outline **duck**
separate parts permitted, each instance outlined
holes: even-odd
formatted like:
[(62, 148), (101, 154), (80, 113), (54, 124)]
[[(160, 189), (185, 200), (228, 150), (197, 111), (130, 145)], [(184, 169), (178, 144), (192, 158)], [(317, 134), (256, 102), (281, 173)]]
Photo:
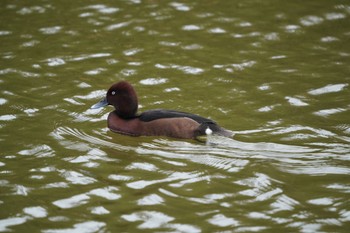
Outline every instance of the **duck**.
[(134, 88), (128, 81), (120, 81), (113, 84), (108, 90), (105, 97), (100, 101), (92, 106), (90, 107), (93, 109), (101, 108), (110, 105), (114, 107), (114, 111), (110, 112), (107, 119), (107, 126), (112, 132), (132, 136), (162, 136), (183, 139), (196, 139), (201, 136), (205, 136), (213, 134), (228, 137), (232, 137), (234, 132), (221, 127), (213, 120), (194, 114), (175, 110), (157, 109), (145, 111), (139, 114), (138, 113), (138, 98)]

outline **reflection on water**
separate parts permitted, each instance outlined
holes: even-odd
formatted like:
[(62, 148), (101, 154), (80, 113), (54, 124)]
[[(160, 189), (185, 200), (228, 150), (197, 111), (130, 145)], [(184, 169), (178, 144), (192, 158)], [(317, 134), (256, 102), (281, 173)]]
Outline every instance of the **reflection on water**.
[[(233, 1), (211, 1), (191, 2), (167, 1), (69, 2), (45, 2), (38, 0), (32, 2), (4, 2), (0, 8), (0, 231), (37, 232), (133, 232), (141, 231), (184, 232), (264, 232), (269, 231), (316, 232), (348, 232), (350, 225), (349, 192), (350, 157), (349, 86), (349, 23), (350, 5), (342, 0), (317, 2)], [(128, 137), (112, 133), (106, 127), (106, 119), (111, 109), (90, 109), (89, 107), (104, 95), (111, 83), (123, 79), (132, 82), (139, 95), (140, 109), (165, 108), (186, 111), (212, 118), (223, 126), (236, 132), (233, 139), (210, 136), (203, 142), (151, 137)]]
[[(78, 163), (85, 167), (97, 161), (111, 161), (118, 167), (117, 163), (123, 163), (123, 169), (127, 174), (113, 173), (108, 175), (107, 179), (114, 182), (123, 182), (122, 189), (141, 190), (150, 190), (145, 194), (134, 200), (138, 206), (148, 207), (169, 205), (174, 198), (178, 201), (180, 206), (187, 206), (208, 205), (212, 211), (198, 209), (197, 215), (211, 225), (222, 227), (234, 227), (242, 231), (263, 230), (265, 226), (239, 227), (249, 222), (258, 222), (260, 218), (272, 223), (280, 224), (288, 228), (300, 228), (308, 231), (325, 226), (340, 225), (349, 219), (338, 216), (348, 210), (343, 209), (340, 198), (323, 196), (326, 191), (335, 189), (346, 193), (350, 192), (349, 186), (341, 181), (324, 183), (320, 186), (305, 188), (307, 190), (314, 189), (319, 195), (311, 194), (310, 199), (300, 200), (299, 194), (304, 195), (299, 189), (304, 187), (304, 182), (297, 183), (298, 179), (317, 180), (317, 176), (338, 175), (349, 175), (350, 171), (348, 167), (337, 164), (337, 160), (342, 161), (349, 160), (348, 152), (350, 147), (345, 144), (341, 150), (337, 144), (340, 154), (328, 153), (332, 146), (298, 146), (273, 143), (246, 143), (227, 138), (211, 136), (205, 144), (164, 139), (153, 139), (149, 142), (144, 142), (135, 147), (126, 147), (102, 138), (100, 133), (96, 137), (68, 128), (57, 128), (52, 135), (56, 138), (60, 138), (60, 143), (71, 144), (69, 141), (79, 138), (81, 142), (86, 142), (92, 148), (101, 146), (124, 152), (132, 151), (142, 157), (141, 162), (125, 161), (111, 159), (105, 160), (106, 154), (96, 151), (92, 153), (87, 148), (88, 153), (96, 156), (81, 156), (64, 159), (71, 163)], [(121, 215), (122, 219), (129, 222), (136, 223), (139, 229), (150, 229), (165, 228), (170, 230), (179, 227), (189, 231), (199, 232), (200, 228), (196, 225), (175, 223), (177, 218), (163, 212), (145, 210)], [(111, 186), (103, 188), (90, 190), (85, 193), (54, 201), (53, 204), (63, 209), (86, 205), (90, 200), (92, 194), (109, 200), (120, 200), (127, 199), (119, 188)], [(244, 216), (233, 213), (229, 209), (236, 208), (241, 211), (256, 203), (267, 207), (263, 212), (253, 211)], [(67, 182), (79, 184), (94, 182), (93, 178), (74, 173), (68, 175)], [(312, 210), (311, 206), (320, 206), (334, 218), (324, 219)], [(110, 211), (101, 206), (93, 211), (107, 215)], [(275, 171), (268, 169), (279, 170), (282, 176), (293, 175), (289, 178), (279, 179)], [(309, 230), (307, 224), (308, 220), (315, 222)], [(292, 190), (286, 181), (293, 181)], [(196, 190), (191, 189), (195, 184)]]

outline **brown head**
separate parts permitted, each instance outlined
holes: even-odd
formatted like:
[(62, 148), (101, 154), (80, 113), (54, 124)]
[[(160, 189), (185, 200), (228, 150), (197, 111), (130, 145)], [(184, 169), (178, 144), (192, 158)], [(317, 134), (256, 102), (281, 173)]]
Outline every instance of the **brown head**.
[(133, 87), (128, 82), (124, 81), (119, 81), (121, 82), (116, 83), (111, 86), (107, 92), (106, 97), (106, 98), (102, 100), (98, 103), (92, 106), (92, 108), (97, 108), (102, 107), (108, 105), (113, 105), (118, 116), (125, 119), (132, 118), (136, 115), (138, 108), (138, 101), (136, 93)]

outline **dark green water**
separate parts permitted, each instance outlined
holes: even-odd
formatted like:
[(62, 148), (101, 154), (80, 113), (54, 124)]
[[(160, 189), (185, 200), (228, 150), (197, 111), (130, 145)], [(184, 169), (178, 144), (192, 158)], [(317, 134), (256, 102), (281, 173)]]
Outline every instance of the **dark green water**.
[[(270, 232), (350, 232), (350, 85), (350, 5), (349, 1), (207, 1), (0, 1), (0, 231), (25, 232)], [(157, 108), (175, 109), (194, 113), (213, 119), (223, 126), (236, 132), (234, 139), (210, 137), (205, 144), (195, 141), (153, 137), (129, 137), (115, 134), (106, 129), (106, 117), (111, 108), (91, 111), (90, 106), (100, 99), (111, 84), (120, 80), (127, 80), (134, 85), (139, 95), (140, 111)]]

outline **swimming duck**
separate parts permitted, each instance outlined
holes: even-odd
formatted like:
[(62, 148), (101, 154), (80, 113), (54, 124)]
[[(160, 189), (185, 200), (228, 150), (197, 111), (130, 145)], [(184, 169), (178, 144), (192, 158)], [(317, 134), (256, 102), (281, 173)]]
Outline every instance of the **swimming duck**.
[(115, 110), (109, 113), (107, 121), (109, 130), (118, 133), (133, 136), (165, 136), (186, 139), (195, 139), (199, 136), (213, 134), (221, 135), (227, 137), (233, 137), (233, 132), (220, 127), (217, 123), (212, 120), (193, 114), (179, 111), (158, 109), (146, 111), (140, 114), (137, 114), (138, 108), (138, 100), (137, 95), (132, 85), (125, 81), (121, 81), (112, 85), (107, 92), (106, 97), (91, 107), (94, 109), (110, 105), (114, 106)]

